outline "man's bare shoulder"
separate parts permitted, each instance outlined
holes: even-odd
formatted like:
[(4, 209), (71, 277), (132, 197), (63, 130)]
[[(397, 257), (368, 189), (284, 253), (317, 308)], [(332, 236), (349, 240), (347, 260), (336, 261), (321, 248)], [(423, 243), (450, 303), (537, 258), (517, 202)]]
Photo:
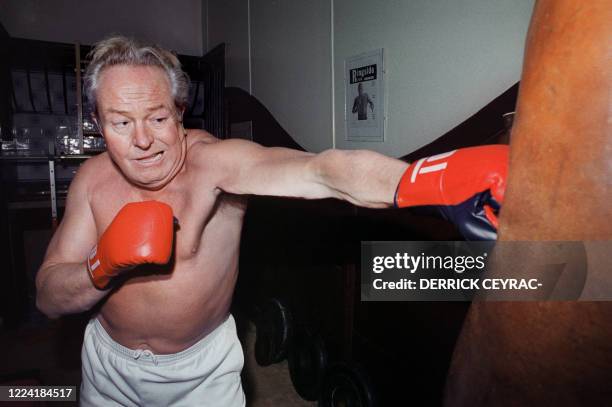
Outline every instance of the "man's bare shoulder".
[(188, 151), (189, 161), (193, 163), (219, 163), (238, 158), (241, 154), (250, 152), (248, 151), (255, 147), (260, 147), (255, 143), (240, 139), (220, 139), (203, 130), (195, 129), (187, 130), (188, 138)]
[(87, 176), (93, 176), (96, 172), (101, 171), (108, 171), (112, 166), (112, 162), (107, 152), (103, 152), (86, 160), (79, 168), (79, 172), (83, 173)]
[(116, 170), (107, 152), (104, 152), (88, 159), (83, 163), (81, 165), (78, 170), (75, 178), (75, 182), (88, 184), (89, 185), (95, 185), (105, 181), (111, 173)]
[(188, 148), (189, 148), (195, 145), (207, 145), (214, 144), (220, 141), (219, 139), (208, 132), (204, 130), (200, 129), (186, 129), (187, 136)]

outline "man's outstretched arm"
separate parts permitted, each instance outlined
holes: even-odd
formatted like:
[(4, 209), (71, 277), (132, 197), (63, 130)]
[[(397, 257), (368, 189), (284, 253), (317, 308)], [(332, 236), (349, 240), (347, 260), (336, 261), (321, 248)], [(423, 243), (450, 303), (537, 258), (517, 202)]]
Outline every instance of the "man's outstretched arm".
[(329, 150), (315, 154), (283, 148), (268, 148), (242, 140), (227, 140), (212, 145), (200, 146), (202, 156), (196, 162), (209, 163), (224, 175), (217, 184), (219, 189), (230, 193), (292, 197), (311, 199), (334, 198), (346, 200), (356, 205), (371, 208), (429, 206), (432, 212), (455, 224), (467, 240), (490, 240), (496, 237), (496, 216), (503, 199), (507, 162), (507, 146), (484, 146), (465, 148), (421, 159), (411, 164), (374, 152), (365, 150)]
[(268, 148), (243, 140), (226, 140), (204, 148), (210, 160), (202, 159), (202, 163), (208, 161), (220, 166), (223, 174), (217, 188), (229, 193), (293, 197), (311, 199), (334, 198), (346, 200), (356, 205), (373, 208), (383, 208), (393, 206), (394, 196), (399, 181), (408, 164), (400, 160), (394, 159), (375, 152), (364, 150), (329, 150), (316, 154), (277, 147)]

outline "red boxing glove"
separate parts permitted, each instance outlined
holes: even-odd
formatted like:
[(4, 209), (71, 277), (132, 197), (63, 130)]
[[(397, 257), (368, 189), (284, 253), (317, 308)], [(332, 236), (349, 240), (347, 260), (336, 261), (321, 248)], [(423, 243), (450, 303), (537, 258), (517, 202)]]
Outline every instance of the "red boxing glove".
[(498, 223), (497, 214), (503, 201), (507, 176), (509, 149), (507, 145), (487, 145), (489, 146), (470, 147), (420, 159), (409, 166), (399, 182), (395, 197), (395, 206), (399, 208), (413, 206), (434, 206), (441, 215), (455, 224), (467, 240), (495, 240)]
[(126, 269), (145, 263), (166, 264), (170, 259), (172, 251), (174, 227), (172, 210), (169, 205), (155, 201), (127, 203), (117, 214), (96, 245), (92, 250), (87, 260), (87, 268), (94, 284), (98, 288), (103, 289), (109, 284), (110, 280)]

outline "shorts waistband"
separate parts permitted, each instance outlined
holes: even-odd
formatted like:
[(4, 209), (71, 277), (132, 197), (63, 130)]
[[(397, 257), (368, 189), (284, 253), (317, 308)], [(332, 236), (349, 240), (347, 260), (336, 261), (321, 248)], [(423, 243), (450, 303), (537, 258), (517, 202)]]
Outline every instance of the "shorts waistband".
[(217, 337), (227, 330), (235, 326), (235, 322), (231, 314), (218, 327), (194, 344), (182, 351), (171, 354), (155, 354), (149, 350), (141, 349), (130, 349), (113, 340), (96, 317), (92, 318), (88, 324), (91, 328), (96, 341), (100, 343), (113, 353), (125, 359), (158, 365), (171, 364), (187, 358), (204, 349)]

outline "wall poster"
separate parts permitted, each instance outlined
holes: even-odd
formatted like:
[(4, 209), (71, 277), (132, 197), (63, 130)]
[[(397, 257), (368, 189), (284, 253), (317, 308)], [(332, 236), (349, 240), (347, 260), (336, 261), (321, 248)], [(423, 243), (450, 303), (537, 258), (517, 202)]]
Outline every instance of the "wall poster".
[(345, 59), (345, 83), (346, 87), (345, 100), (346, 140), (351, 141), (384, 141), (384, 122), (385, 118), (383, 68), (383, 48)]

